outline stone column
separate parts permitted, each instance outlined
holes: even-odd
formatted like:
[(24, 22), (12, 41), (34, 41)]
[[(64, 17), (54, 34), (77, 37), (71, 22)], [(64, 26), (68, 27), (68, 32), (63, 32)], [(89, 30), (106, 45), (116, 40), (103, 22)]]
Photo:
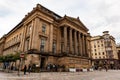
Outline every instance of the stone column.
[(33, 28), (34, 24), (33, 26), (34, 22), (35, 21), (32, 21), (31, 28), (30, 38), (29, 45), (29, 49), (30, 49), (33, 47), (31, 46), (32, 44), (33, 32), (34, 29)]
[(83, 42), (82, 46), (83, 44), (82, 48), (83, 56), (85, 55), (85, 43), (84, 39), (85, 41), (84, 36), (82, 33), (82, 44)]
[(91, 47), (90, 40), (88, 40), (88, 44), (87, 42), (88, 46), (87, 45), (88, 50), (88, 57), (91, 58), (92, 58), (91, 51)]
[(64, 30), (64, 52), (67, 52), (67, 27), (65, 25)]
[(48, 44), (49, 48), (49, 52), (52, 52), (53, 38), (53, 26), (54, 25), (50, 24), (49, 33), (49, 46)]
[(69, 35), (70, 47), (70, 54), (73, 54), (73, 48), (72, 35), (72, 29), (70, 27), (69, 31)]
[(78, 41), (79, 49), (79, 53), (77, 54), (82, 55), (82, 51), (81, 53), (82, 50), (81, 47), (82, 49), (81, 40), (81, 36), (79, 32), (78, 35)]
[(57, 31), (57, 53), (60, 53), (61, 43), (61, 32), (60, 27)]
[(86, 38), (84, 34), (84, 56), (86, 56)]
[(88, 56), (88, 43), (86, 35), (85, 37), (85, 54), (87, 58)]
[(75, 29), (74, 34), (74, 44), (75, 52), (74, 50), (75, 53), (73, 54), (77, 54), (77, 37), (76, 33), (77, 33)]

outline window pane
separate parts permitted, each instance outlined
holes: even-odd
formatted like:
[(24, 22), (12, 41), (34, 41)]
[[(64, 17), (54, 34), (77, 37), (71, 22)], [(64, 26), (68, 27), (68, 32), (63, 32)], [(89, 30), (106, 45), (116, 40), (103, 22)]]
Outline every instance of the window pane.
[(40, 51), (43, 52), (44, 52), (45, 43), (45, 39), (41, 39)]
[(56, 42), (53, 42), (53, 53), (56, 53)]
[(42, 26), (42, 33), (45, 33), (46, 31), (46, 25), (44, 23)]

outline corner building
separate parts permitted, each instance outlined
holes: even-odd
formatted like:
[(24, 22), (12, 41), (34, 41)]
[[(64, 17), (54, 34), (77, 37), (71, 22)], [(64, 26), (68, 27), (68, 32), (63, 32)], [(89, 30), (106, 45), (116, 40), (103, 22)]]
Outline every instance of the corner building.
[(91, 37), (91, 49), (92, 53), (91, 51), (92, 57), (92, 64), (96, 69), (100, 67), (105, 67), (103, 66), (107, 65), (109, 69), (116, 69), (118, 65), (118, 58), (116, 45), (115, 38), (109, 34), (109, 31), (104, 31), (102, 36), (97, 36)]
[(48, 64), (53, 64), (61, 66), (64, 66), (66, 70), (67, 69), (72, 67), (77, 68), (86, 68), (90, 67), (90, 62), (89, 58), (90, 50), (90, 35), (88, 32), (88, 30), (80, 20), (79, 17), (77, 18), (70, 17), (65, 15), (66, 16), (62, 17), (51, 11), (39, 4), (37, 4), (37, 6), (29, 13), (24, 17), (22, 21), (7, 34), (3, 37), (5, 37), (5, 42), (4, 46), (3, 55), (6, 55), (12, 53), (19, 52), (23, 53), (27, 55), (27, 59), (22, 63), (27, 65), (30, 64), (34, 64), (37, 66), (35, 67), (40, 67), (41, 69), (45, 69)]
[(118, 65), (117, 66), (119, 70), (120, 68), (120, 43), (119, 43), (116, 45), (118, 57)]

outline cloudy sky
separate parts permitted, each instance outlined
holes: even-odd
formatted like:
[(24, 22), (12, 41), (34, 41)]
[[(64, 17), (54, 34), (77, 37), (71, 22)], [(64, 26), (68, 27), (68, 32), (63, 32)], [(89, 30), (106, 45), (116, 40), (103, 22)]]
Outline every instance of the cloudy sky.
[(107, 30), (111, 32), (109, 33), (114, 36), (116, 40), (116, 43), (119, 43), (120, 41), (120, 0), (0, 0), (0, 37), (7, 33), (20, 22), (25, 15), (33, 9), (33, 7), (35, 7), (37, 3), (41, 4), (49, 9), (62, 16), (66, 15), (74, 17), (78, 17), (78, 15), (80, 19), (85, 25), (89, 30), (92, 36), (101, 35), (102, 35), (102, 32)]

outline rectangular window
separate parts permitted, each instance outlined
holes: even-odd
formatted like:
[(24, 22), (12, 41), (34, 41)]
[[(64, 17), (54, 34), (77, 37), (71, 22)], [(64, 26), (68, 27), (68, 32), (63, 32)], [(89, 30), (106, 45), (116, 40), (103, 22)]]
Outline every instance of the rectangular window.
[(27, 41), (27, 51), (29, 48), (29, 38)]
[(104, 51), (103, 54), (104, 56)]
[(29, 37), (26, 41), (26, 51), (29, 50)]
[(100, 51), (99, 54), (100, 56)]
[(96, 45), (94, 45), (94, 48), (96, 48)]
[(64, 48), (64, 43), (61, 43), (61, 54), (63, 52)]
[(42, 33), (44, 33), (45, 35), (46, 29), (46, 25), (44, 23), (42, 26)]
[(52, 49), (53, 53), (56, 53), (56, 41), (53, 42), (53, 48), (52, 46), (53, 50)]
[(97, 53), (94, 54), (97, 55)]
[(93, 50), (96, 52), (96, 49)]
[(20, 41), (22, 36), (20, 32), (19, 39)]
[(32, 28), (30, 24), (27, 28), (27, 35), (29, 36), (31, 34), (32, 30)]
[(18, 36), (18, 34), (16, 38), (17, 40), (18, 41), (19, 41)]
[(98, 47), (100, 47), (99, 44)]
[(44, 52), (45, 44), (45, 39), (41, 39), (40, 51), (43, 52)]
[(103, 47), (103, 44), (100, 45)]

